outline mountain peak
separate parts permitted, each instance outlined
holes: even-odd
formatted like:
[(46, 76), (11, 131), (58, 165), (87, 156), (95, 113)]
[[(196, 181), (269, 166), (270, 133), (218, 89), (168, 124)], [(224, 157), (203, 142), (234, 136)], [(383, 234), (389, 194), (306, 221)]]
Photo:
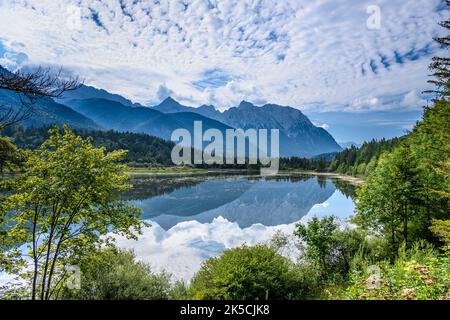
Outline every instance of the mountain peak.
[(207, 110), (214, 111), (217, 109), (212, 105), (208, 105), (204, 104), (202, 105), (197, 109), (202, 109)]
[(103, 89), (92, 86), (84, 85), (86, 84), (81, 84), (77, 89), (69, 91), (64, 92), (63, 96), (57, 99), (56, 100), (64, 104), (69, 104), (68, 100), (75, 100), (98, 99), (104, 99), (112, 101), (118, 102), (126, 106), (134, 107), (138, 107), (142, 106), (138, 103), (134, 103), (130, 100), (118, 94), (111, 93)]
[(243, 108), (243, 109), (247, 108), (251, 108), (255, 106), (251, 103), (247, 101), (244, 100), (240, 102), (239, 107), (239, 108)]
[(170, 96), (165, 99), (158, 105), (154, 106), (153, 108), (159, 111), (164, 113), (168, 113), (181, 112), (188, 111), (186, 107), (182, 105), (177, 101)]
[(179, 104), (177, 101), (170, 96), (169, 96), (163, 100), (161, 104), (170, 103), (175, 103)]
[(170, 96), (169, 96), (163, 100), (159, 105), (160, 106), (181, 106), (181, 104)]

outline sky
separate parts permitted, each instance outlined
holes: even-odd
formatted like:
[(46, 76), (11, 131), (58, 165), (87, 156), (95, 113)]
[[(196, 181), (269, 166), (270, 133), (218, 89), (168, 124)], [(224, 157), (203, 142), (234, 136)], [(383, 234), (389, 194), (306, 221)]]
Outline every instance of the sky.
[[(379, 119), (378, 127), (387, 130), (387, 135), (396, 135), (413, 125), (429, 97), (423, 95), (422, 91), (429, 88), (426, 82), (431, 57), (443, 52), (431, 39), (443, 33), (437, 22), (449, 17), (441, 0), (280, 0), (243, 0), (157, 0), (153, 1), (121, 0), (98, 1), (76, 0), (0, 0), (0, 64), (12, 70), (23, 67), (44, 66), (62, 66), (69, 72), (80, 75), (87, 84), (121, 94), (134, 101), (149, 105), (158, 103), (169, 95), (186, 105), (196, 106), (211, 104), (222, 110), (237, 105), (242, 99), (258, 104), (273, 103), (295, 107), (310, 115), (317, 124), (338, 135), (338, 141), (367, 139), (353, 120)], [(337, 125), (346, 125), (347, 134), (340, 134)]]
[(306, 114), (315, 125), (323, 128), (330, 132), (338, 143), (352, 143), (358, 145), (366, 141), (383, 138), (388, 139), (401, 136), (412, 130), (414, 125), (422, 117), (423, 111), (421, 108), (416, 110), (389, 110), (377, 111), (355, 112), (344, 111), (322, 112), (306, 112)]

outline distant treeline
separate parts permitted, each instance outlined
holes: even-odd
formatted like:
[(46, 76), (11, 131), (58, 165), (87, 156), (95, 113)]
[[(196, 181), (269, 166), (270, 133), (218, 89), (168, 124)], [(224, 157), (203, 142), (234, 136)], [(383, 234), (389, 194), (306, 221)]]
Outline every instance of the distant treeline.
[(353, 146), (335, 154), (328, 154), (311, 158), (312, 159), (293, 157), (280, 159), (280, 168), (285, 170), (294, 169), (308, 170), (324, 172), (334, 172), (356, 176), (366, 176), (376, 167), (378, 160), (383, 152), (388, 152), (397, 147), (404, 138), (400, 138), (373, 140), (366, 142), (360, 147)]
[[(280, 159), (280, 170), (302, 170), (324, 172), (335, 172), (346, 174), (364, 176), (371, 172), (375, 167), (381, 154), (386, 151), (390, 151), (401, 142), (402, 138), (394, 138), (389, 140), (383, 139), (366, 142), (359, 148), (353, 146), (335, 154), (327, 154), (310, 158), (293, 157)], [(172, 166), (171, 153), (174, 143), (160, 138), (144, 134), (125, 132), (109, 131), (75, 130), (74, 132), (84, 138), (92, 136), (94, 147), (105, 147), (108, 152), (121, 149), (129, 151), (124, 161), (131, 167)], [(48, 128), (26, 128), (21, 126), (7, 128), (2, 134), (11, 138), (13, 143), (22, 149), (35, 150), (49, 137)], [(239, 169), (258, 170), (260, 165), (240, 165), (204, 165), (194, 165), (198, 168)]]
[[(112, 130), (104, 131), (80, 130), (74, 130), (75, 134), (84, 137), (92, 137), (94, 147), (105, 147), (108, 152), (121, 149), (129, 151), (124, 160), (128, 165), (137, 167), (144, 166), (172, 166), (171, 153), (174, 143), (160, 138), (144, 134), (125, 132), (117, 132)], [(6, 128), (2, 133), (3, 135), (11, 138), (13, 143), (22, 149), (35, 150), (49, 137), (48, 128), (25, 128), (21, 126)]]
[(375, 168), (382, 153), (391, 151), (400, 144), (404, 137), (399, 138), (375, 140), (375, 139), (364, 143), (359, 148), (352, 146), (338, 153), (333, 161), (331, 161), (328, 167), (328, 171), (336, 172), (344, 174), (366, 176)]

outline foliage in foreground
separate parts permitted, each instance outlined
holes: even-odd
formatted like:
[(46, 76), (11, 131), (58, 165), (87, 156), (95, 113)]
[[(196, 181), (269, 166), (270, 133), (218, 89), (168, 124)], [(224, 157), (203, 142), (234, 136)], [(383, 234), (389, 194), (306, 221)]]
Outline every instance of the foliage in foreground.
[(428, 247), (419, 242), (414, 245), (410, 250), (406, 251), (404, 247), (400, 249), (400, 254), (393, 264), (387, 260), (382, 261), (372, 266), (369, 261), (365, 261), (356, 268), (351, 271), (349, 277), (349, 286), (341, 293), (340, 297), (344, 299), (359, 300), (375, 299), (380, 300), (435, 300), (450, 299), (450, 267), (448, 254), (439, 254), (429, 246)]
[(322, 286), (335, 285), (343, 285), (348, 279), (348, 274), (354, 261), (354, 257), (361, 255), (365, 257), (369, 256), (376, 260), (385, 258), (386, 244), (384, 240), (375, 237), (371, 237), (363, 230), (357, 228), (341, 227), (335, 217), (331, 216), (320, 219), (315, 217), (305, 225), (301, 223), (297, 224), (294, 234), (301, 240), (301, 245), (303, 248), (303, 263), (316, 270), (320, 276), (320, 281)]
[(111, 246), (103, 249), (97, 249), (80, 259), (77, 264), (80, 268), (81, 280), (79, 289), (64, 289), (59, 298), (64, 299), (97, 300), (157, 300), (168, 299), (171, 290), (170, 277), (166, 273), (156, 274), (152, 272), (149, 265), (135, 260), (134, 252), (121, 250)]
[[(119, 199), (120, 193), (130, 188), (124, 166), (118, 164), (124, 156), (125, 151), (116, 151), (106, 154), (104, 148), (94, 148), (91, 139), (84, 139), (74, 134), (69, 128), (65, 127), (63, 134), (58, 128), (51, 130), (50, 138), (37, 150), (30, 154), (26, 163), (27, 170), (13, 181), (13, 193), (2, 199), (0, 209), (1, 234), (0, 245), (0, 269), (19, 274), (31, 284), (30, 299), (52, 299), (58, 284), (63, 280), (67, 273), (66, 267), (71, 259), (84, 254), (91, 247), (100, 241), (100, 237), (110, 232), (120, 233), (128, 237), (133, 237), (143, 224), (139, 218), (141, 211)], [(24, 259), (21, 244), (26, 244), (25, 251), (31, 259), (31, 264)]]
[(375, 231), (390, 241), (390, 253), (394, 256), (403, 241), (408, 246), (413, 242), (420, 239), (425, 239), (439, 246), (438, 239), (432, 233), (430, 228), (434, 219), (443, 220), (449, 219), (449, 209), (450, 201), (449, 192), (450, 184), (448, 163), (450, 158), (450, 138), (448, 134), (450, 126), (450, 102), (444, 101), (437, 101), (433, 107), (425, 111), (424, 120), (418, 124), (404, 142), (390, 153), (384, 154), (374, 172), (370, 174), (365, 184), (357, 192), (356, 222), (361, 226)]
[(388, 241), (358, 228), (341, 228), (332, 216), (320, 219), (314, 218), (306, 225), (297, 225), (295, 234), (302, 243), (296, 243), (302, 251), (298, 261), (293, 262), (279, 254), (288, 241), (279, 238), (273, 239), (274, 246), (266, 245), (247, 246), (226, 250), (221, 256), (207, 260), (193, 279), (184, 298), (193, 299), (240, 299), (244, 300), (285, 299), (376, 299), (396, 300), (401, 299), (423, 299), (427, 300), (450, 299), (450, 274), (449, 255), (440, 252), (424, 240), (412, 244), (410, 250), (402, 245), (394, 261), (390, 260)]
[(289, 299), (302, 298), (305, 293), (306, 285), (305, 280), (300, 277), (293, 263), (288, 259), (280, 255), (266, 245), (258, 245), (251, 247), (244, 246), (232, 249), (226, 250), (221, 256), (207, 260), (193, 279), (189, 291), (190, 294), (193, 299), (227, 299), (253, 300), (276, 299)]

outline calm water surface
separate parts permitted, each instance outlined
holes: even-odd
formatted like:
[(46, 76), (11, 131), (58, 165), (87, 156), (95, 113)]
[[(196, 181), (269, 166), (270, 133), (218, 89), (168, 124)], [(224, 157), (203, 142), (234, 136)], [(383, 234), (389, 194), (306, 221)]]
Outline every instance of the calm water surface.
[(306, 221), (311, 217), (333, 215), (344, 220), (353, 214), (354, 204), (351, 197), (355, 187), (345, 182), (324, 176), (298, 175), (282, 175), (271, 177), (230, 175), (224, 176), (160, 177), (141, 176), (133, 179), (134, 189), (124, 197), (143, 210), (143, 219), (153, 226), (144, 230), (138, 241), (134, 241), (118, 238), (119, 246), (133, 249), (139, 259), (150, 263), (156, 271), (165, 270), (171, 273), (175, 279), (189, 280), (205, 259), (218, 255), (224, 250), (246, 243), (252, 245), (269, 240), (277, 230), (291, 234), (297, 222)]

